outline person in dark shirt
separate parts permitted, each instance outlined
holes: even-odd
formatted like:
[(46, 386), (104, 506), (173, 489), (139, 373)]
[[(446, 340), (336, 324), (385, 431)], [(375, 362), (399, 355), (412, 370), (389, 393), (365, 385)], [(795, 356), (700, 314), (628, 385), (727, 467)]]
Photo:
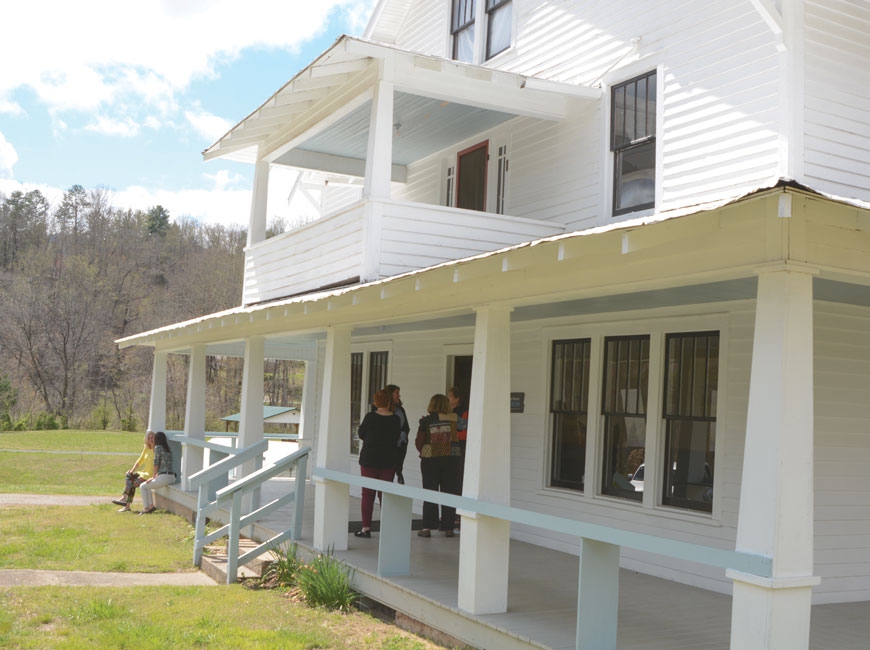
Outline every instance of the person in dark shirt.
[[(373, 399), (376, 410), (366, 414), (357, 432), (363, 445), (359, 456), (360, 476), (392, 482), (395, 471), (401, 431), (401, 423), (399, 417), (391, 411), (392, 397), (386, 389), (375, 392)], [(361, 504), (362, 527), (353, 534), (357, 537), (370, 538), (372, 516), (376, 490), (362, 487)]]

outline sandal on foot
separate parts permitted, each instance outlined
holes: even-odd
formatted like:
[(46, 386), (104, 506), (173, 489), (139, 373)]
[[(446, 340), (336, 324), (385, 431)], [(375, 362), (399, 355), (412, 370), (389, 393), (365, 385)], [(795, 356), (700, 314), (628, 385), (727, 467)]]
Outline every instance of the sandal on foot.
[(130, 512), (130, 507), (125, 505), (125, 506), (121, 508), (116, 512)]
[(445, 537), (454, 537), (454, 531), (452, 530), (446, 530), (445, 533)]
[(149, 507), (144, 509), (138, 514), (142, 515), (149, 514), (153, 513), (156, 509), (156, 507), (155, 506), (151, 506)]
[(354, 532), (354, 536), (360, 538), (371, 538), (371, 531), (369, 530), (360, 530)]
[(431, 533), (430, 529), (422, 529), (418, 531), (417, 535), (420, 537), (429, 538), (431, 537)]
[(127, 503), (126, 499), (114, 499), (116, 500), (112, 500), (112, 503), (116, 505), (122, 506), (126, 506), (128, 504)]

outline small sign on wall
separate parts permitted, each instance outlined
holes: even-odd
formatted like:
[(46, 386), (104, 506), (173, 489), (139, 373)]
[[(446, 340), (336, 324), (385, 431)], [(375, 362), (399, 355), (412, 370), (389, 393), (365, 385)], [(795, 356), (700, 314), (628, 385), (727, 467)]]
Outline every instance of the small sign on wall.
[(524, 413), (524, 402), (525, 392), (510, 392), (510, 413)]

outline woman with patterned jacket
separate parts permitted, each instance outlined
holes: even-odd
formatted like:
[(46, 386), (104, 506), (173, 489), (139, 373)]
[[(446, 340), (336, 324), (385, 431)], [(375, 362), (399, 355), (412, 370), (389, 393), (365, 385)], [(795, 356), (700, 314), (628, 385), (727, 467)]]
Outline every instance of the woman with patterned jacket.
[[(458, 473), (460, 460), (457, 433), (457, 415), (452, 412), (448, 398), (442, 394), (436, 394), (430, 399), (427, 415), (420, 419), (415, 445), (420, 454), (423, 488), (451, 494), (458, 494)], [(437, 528), (445, 532), (445, 536), (450, 537), (454, 535), (455, 508), (441, 505), (439, 518), (439, 504), (424, 502), (423, 509), (423, 528), (417, 534), (422, 537), (431, 537), (431, 529)]]

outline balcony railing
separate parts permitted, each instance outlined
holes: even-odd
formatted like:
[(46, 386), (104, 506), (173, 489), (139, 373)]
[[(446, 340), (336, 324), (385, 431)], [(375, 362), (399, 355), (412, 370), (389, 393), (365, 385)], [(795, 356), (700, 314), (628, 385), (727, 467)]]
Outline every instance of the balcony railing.
[(253, 304), (329, 287), (375, 280), (443, 263), (562, 233), (565, 229), (562, 224), (476, 211), (397, 201), (366, 200), (294, 230), (251, 246), (246, 252), (243, 304)]

